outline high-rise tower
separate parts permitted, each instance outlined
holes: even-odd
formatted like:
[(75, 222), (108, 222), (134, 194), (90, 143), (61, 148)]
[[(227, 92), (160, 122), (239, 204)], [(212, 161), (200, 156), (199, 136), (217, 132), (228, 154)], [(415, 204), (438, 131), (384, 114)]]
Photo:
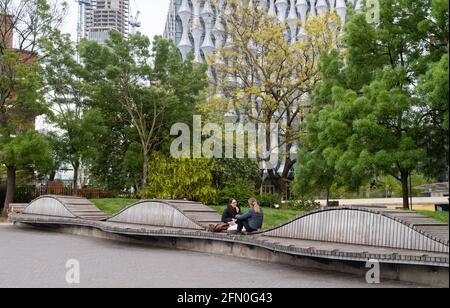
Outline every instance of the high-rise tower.
[(110, 30), (114, 30), (127, 37), (129, 30), (129, 0), (89, 0), (90, 4), (84, 5), (84, 27), (83, 36), (91, 40), (102, 42), (108, 38), (108, 33)]

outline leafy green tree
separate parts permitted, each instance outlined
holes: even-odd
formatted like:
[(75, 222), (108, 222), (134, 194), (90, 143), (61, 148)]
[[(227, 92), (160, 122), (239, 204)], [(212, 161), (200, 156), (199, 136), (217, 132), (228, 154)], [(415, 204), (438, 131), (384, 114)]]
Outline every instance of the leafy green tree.
[(14, 36), (14, 47), (19, 53), (32, 54), (40, 51), (40, 39), (47, 36), (53, 29), (58, 27), (61, 23), (67, 11), (67, 2), (56, 0), (0, 0), (0, 55), (11, 48), (8, 43)]
[[(90, 83), (90, 105), (101, 109), (108, 123), (114, 123), (114, 135), (119, 137), (116, 141), (108, 139), (108, 146), (118, 145), (118, 152), (103, 146), (103, 151), (114, 151), (114, 156), (103, 166), (109, 166), (112, 171), (113, 165), (119, 160), (125, 161), (128, 175), (132, 177), (136, 174), (136, 165), (129, 159), (123, 159), (132, 157), (141, 162), (140, 173), (140, 178), (132, 180), (133, 186), (146, 187), (148, 175), (148, 165), (152, 151), (162, 150), (168, 152), (169, 132), (172, 124), (181, 121), (187, 123), (192, 123), (191, 115), (195, 109), (196, 102), (201, 98), (201, 92), (207, 85), (204, 65), (196, 66), (192, 63), (192, 59), (182, 61), (173, 43), (157, 37), (154, 42), (153, 52), (151, 52), (149, 39), (141, 34), (133, 35), (124, 39), (120, 34), (111, 31), (110, 38), (105, 45), (100, 45), (94, 42), (83, 42), (80, 52), (84, 65), (84, 79)], [(138, 143), (141, 152), (140, 157), (135, 157)], [(94, 168), (101, 165), (95, 162)], [(97, 170), (93, 170), (93, 174), (98, 174)]]
[(63, 160), (60, 154), (61, 153), (64, 146), (62, 138), (55, 132), (46, 132), (45, 136), (50, 146), (51, 151), (51, 155), (52, 161), (51, 166), (49, 170), (48, 179), (50, 181), (54, 181), (56, 176), (56, 173), (63, 167), (65, 162)]
[(262, 176), (258, 164), (255, 160), (247, 159), (216, 159), (216, 165), (217, 167), (214, 173), (214, 182), (215, 186), (219, 192), (218, 194), (219, 198), (218, 201), (220, 205), (227, 204), (231, 198), (235, 198), (240, 204), (246, 206), (249, 198), (254, 196), (258, 193), (256, 188), (261, 186), (261, 182)]
[(103, 116), (105, 120), (105, 131), (97, 136), (98, 143), (96, 149), (96, 154), (89, 166), (89, 173), (93, 184), (99, 187), (102, 187), (110, 191), (120, 192), (129, 187), (134, 186), (135, 188), (140, 187), (140, 181), (142, 174), (142, 151), (139, 143), (134, 141), (133, 134), (129, 133), (128, 124), (119, 121), (113, 122), (110, 120), (115, 116), (103, 112)]
[(207, 100), (204, 106), (205, 113), (216, 123), (223, 123), (225, 113), (234, 112), (241, 117), (241, 123), (257, 124), (266, 129), (267, 151), (273, 153), (274, 145), (270, 144), (271, 124), (276, 123), (279, 127), (278, 149), (280, 147), (278, 162), (271, 163), (267, 157), (259, 157), (260, 163), (266, 163), (267, 177), (281, 197), (284, 193), (291, 173), (297, 161), (293, 153), (298, 139), (302, 136), (303, 130), (300, 124), (309, 108), (306, 101), (314, 86), (321, 78), (318, 68), (320, 54), (332, 48), (337, 41), (337, 27), (339, 23), (338, 17), (332, 13), (311, 18), (302, 26), (308, 39), (300, 39), (293, 43), (286, 40), (286, 33), (290, 30), (286, 22), (278, 22), (276, 17), (245, 1), (230, 0), (226, 3), (231, 9), (229, 14), (221, 14), (227, 26), (227, 32), (231, 40), (213, 55), (209, 55), (210, 61), (214, 63), (216, 81), (213, 86), (214, 98)]
[[(150, 60), (150, 41), (145, 37), (139, 34), (126, 38), (116, 32), (110, 32), (110, 38), (104, 46), (94, 42), (88, 42), (83, 46), (81, 54), (88, 70), (98, 77), (94, 85), (98, 87), (96, 91), (101, 95), (113, 96), (115, 102), (121, 105), (121, 110), (126, 116), (129, 125), (137, 131), (138, 139), (142, 149), (143, 161), (141, 188), (145, 187), (147, 183), (148, 165), (151, 152), (159, 141), (158, 136), (162, 126), (161, 117), (169, 106), (175, 103), (173, 95), (156, 84), (150, 84), (151, 71)], [(112, 100), (107, 98), (107, 103)]]
[(443, 9), (441, 0), (380, 0), (380, 21), (377, 25), (369, 24), (364, 13), (352, 15), (345, 28), (344, 37), (344, 46), (348, 56), (346, 60), (347, 79), (350, 83), (358, 85), (367, 85), (375, 78), (378, 70), (387, 67), (394, 69), (401, 65), (405, 71), (409, 82), (414, 83), (420, 76), (426, 72), (429, 63), (439, 61), (444, 53), (448, 52), (448, 3), (446, 10), (437, 12), (436, 8)]
[(35, 117), (45, 112), (46, 108), (42, 101), (42, 95), (40, 91), (39, 66), (35, 63), (22, 63), (20, 56), (16, 51), (4, 51), (0, 56), (0, 70), (2, 74), (0, 76), (0, 163), (6, 166), (7, 170), (7, 191), (3, 209), (3, 215), (6, 215), (10, 203), (14, 201), (16, 181), (16, 171), (26, 165), (28, 161), (26, 156), (23, 157), (24, 163), (19, 163), (20, 155), (14, 158), (7, 154), (17, 150), (20, 153), (23, 149), (17, 149), (18, 145), (16, 140), (20, 141), (26, 132), (34, 128), (33, 126)]
[(0, 151), (0, 161), (6, 166), (7, 172), (7, 191), (5, 203), (2, 214), (3, 217), (6, 217), (10, 203), (14, 201), (16, 182), (16, 172), (19, 170), (33, 170), (46, 172), (51, 166), (51, 157), (50, 148), (48, 142), (44, 136), (32, 130), (30, 130), (15, 137), (10, 137), (6, 143), (3, 136)]
[(301, 150), (298, 154), (298, 166), (296, 169), (296, 177), (293, 184), (295, 192), (304, 200), (318, 195), (325, 190), (327, 194), (327, 203), (330, 199), (332, 186), (336, 183), (336, 175), (337, 171), (334, 166), (330, 166), (325, 158), (319, 149), (309, 151)]
[(322, 110), (328, 110), (333, 99), (332, 89), (337, 86), (358, 89), (362, 86), (361, 80), (352, 80), (348, 77), (349, 69), (345, 70), (344, 67), (343, 54), (334, 49), (321, 55), (319, 65), (319, 70), (322, 74), (323, 78), (321, 82), (316, 85), (312, 94), (311, 99), (313, 103), (311, 111), (304, 126), (307, 133), (299, 140), (298, 161), (295, 171), (295, 180), (293, 184), (294, 190), (303, 199), (314, 197), (323, 192), (327, 193), (327, 202), (329, 202), (333, 189), (341, 185), (341, 179), (336, 161), (339, 157), (339, 153), (345, 145), (345, 139), (336, 141), (334, 149), (331, 149), (328, 136), (333, 132), (337, 132), (339, 128), (334, 122), (332, 127), (324, 127), (319, 121), (319, 115)]
[(56, 149), (56, 154), (61, 162), (68, 163), (72, 166), (74, 171), (73, 182), (73, 189), (78, 188), (78, 177), (80, 168), (84, 163), (86, 166), (95, 154), (96, 145), (97, 141), (96, 137), (103, 128), (102, 125), (103, 120), (99, 110), (89, 109), (84, 102), (86, 98), (85, 82), (79, 77), (83, 66), (76, 61), (77, 53), (68, 34), (62, 34), (57, 29), (48, 37), (40, 42), (43, 47), (42, 58), (43, 74), (45, 94), (52, 112), (49, 116), (50, 121), (59, 129), (59, 136), (60, 140), (59, 145)]
[[(16, 171), (20, 169), (40, 168), (46, 160), (46, 154), (48, 147), (47, 141), (41, 136), (33, 132), (35, 117), (44, 113), (47, 109), (43, 99), (42, 86), (40, 75), (40, 67), (37, 61), (40, 40), (48, 35), (51, 30), (60, 23), (66, 7), (65, 3), (42, 0), (31, 1), (25, 0), (2, 0), (0, 4), (0, 153), (0, 163), (7, 167), (7, 194), (2, 215), (6, 215), (9, 205), (14, 199), (15, 191)], [(10, 46), (13, 41), (15, 46)]]
[[(355, 94), (336, 91), (336, 108), (342, 112), (342, 116), (348, 116), (352, 118), (352, 133), (349, 137), (348, 147), (344, 157), (347, 158), (344, 165), (353, 167), (353, 174), (375, 175), (379, 172), (390, 175), (399, 180), (402, 185), (402, 195), (404, 199), (404, 207), (409, 209), (409, 195), (408, 180), (410, 175), (426, 158), (426, 152), (420, 145), (418, 134), (422, 124), (420, 120), (421, 112), (416, 109), (417, 101), (407, 91), (406, 73), (400, 69), (396, 71), (384, 71), (370, 86), (364, 87), (364, 96), (357, 98)], [(357, 117), (353, 117), (345, 111), (364, 104), (363, 112), (357, 113)]]
[(218, 192), (218, 205), (227, 205), (232, 198), (237, 200), (240, 206), (247, 206), (249, 198), (254, 197), (257, 193), (254, 181), (252, 181), (238, 178), (233, 181), (227, 182), (225, 186)]
[(253, 189), (256, 188), (261, 180), (261, 176), (260, 171), (258, 164), (255, 160), (247, 159), (217, 159), (216, 163), (218, 167), (215, 176), (215, 181), (217, 189), (222, 189), (230, 183), (240, 180), (252, 183)]
[(449, 58), (448, 53), (443, 55), (441, 61), (430, 64), (429, 69), (421, 78), (419, 86), (419, 96), (421, 100), (422, 114), (422, 118), (426, 120), (427, 124), (423, 130), (421, 138), (423, 146), (427, 152), (427, 159), (421, 167), (421, 170), (429, 176), (436, 176), (444, 170), (448, 170), (449, 152)]
[[(418, 168), (427, 169), (428, 173), (438, 173), (442, 166), (427, 163), (432, 152), (434, 161), (442, 161), (443, 151), (430, 151), (426, 144), (445, 144), (448, 148), (448, 139), (442, 139), (442, 133), (436, 134), (432, 131), (443, 131), (435, 122), (436, 115), (430, 99), (419, 100), (420, 92), (417, 86), (422, 75), (426, 74), (425, 79), (432, 79), (437, 72), (426, 73), (430, 62), (439, 61), (448, 51), (448, 6), (445, 8), (440, 1), (381, 0), (380, 23), (375, 26), (368, 23), (364, 14), (356, 14), (352, 16), (345, 28), (343, 54), (335, 51), (322, 56), (322, 66), (323, 82), (314, 89), (313, 102), (317, 102), (308, 121), (308, 139), (310, 144), (302, 147), (306, 152), (304, 163), (300, 163), (299, 170), (312, 176), (309, 180), (305, 179), (304, 183), (313, 183), (311, 179), (318, 182), (314, 175), (335, 174), (337, 181), (355, 189), (377, 176), (384, 174), (394, 176), (402, 185), (402, 192), (405, 208), (409, 207), (408, 176)], [(445, 107), (442, 111), (441, 123), (445, 123)], [(421, 97), (426, 97), (429, 91), (425, 90)], [(323, 161), (318, 164), (314, 159)], [(301, 177), (301, 171), (296, 176)]]
[[(344, 151), (346, 144), (345, 134), (346, 134), (345, 126), (335, 120), (328, 126), (321, 122), (319, 117), (322, 112), (332, 110), (331, 102), (333, 102), (333, 87), (340, 86), (348, 88), (359, 89), (362, 85), (361, 80), (352, 80), (348, 76), (350, 68), (345, 69), (343, 58), (343, 54), (337, 50), (332, 50), (321, 55), (319, 66), (319, 70), (322, 74), (323, 78), (321, 82), (316, 85), (312, 94), (311, 99), (313, 103), (311, 111), (304, 126), (306, 133), (299, 141), (298, 161), (295, 172), (294, 191), (304, 199), (315, 197), (321, 193), (326, 192), (328, 203), (331, 196), (332, 192), (341, 186), (354, 187), (360, 185), (354, 183), (349, 179), (343, 180), (341, 175), (337, 167), (337, 161)], [(342, 138), (335, 138), (330, 144), (330, 136), (335, 133)]]
[(153, 82), (157, 82), (165, 89), (173, 93), (176, 98), (177, 102), (174, 108), (167, 110), (165, 117), (166, 126), (162, 133), (165, 133), (164, 138), (168, 137), (171, 126), (175, 123), (185, 123), (190, 125), (192, 122), (192, 116), (197, 112), (197, 104), (201, 101), (205, 99), (208, 82), (206, 76), (206, 71), (207, 67), (205, 63), (201, 64), (193, 62), (194, 58), (192, 54), (183, 62), (176, 47), (172, 41), (156, 36), (153, 42), (152, 57), (153, 61), (151, 78)]

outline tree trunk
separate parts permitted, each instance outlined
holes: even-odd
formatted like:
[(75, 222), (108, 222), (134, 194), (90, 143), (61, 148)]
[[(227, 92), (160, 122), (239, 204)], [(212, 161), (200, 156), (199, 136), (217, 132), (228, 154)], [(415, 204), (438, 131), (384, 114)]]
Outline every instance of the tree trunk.
[(73, 189), (74, 191), (78, 189), (78, 176), (79, 172), (80, 164), (79, 162), (74, 162), (76, 163), (72, 163), (73, 169), (74, 167), (73, 184)]
[(408, 181), (409, 177), (409, 173), (407, 172), (401, 172), (401, 178), (402, 192), (403, 202), (403, 206), (405, 210), (409, 210), (410, 209), (409, 194), (409, 185)]
[(55, 170), (51, 171), (51, 172), (49, 176), (49, 181), (52, 182), (55, 180), (56, 175), (56, 171)]
[(148, 164), (150, 159), (149, 157), (149, 153), (147, 153), (144, 149), (144, 153), (143, 171), (142, 178), (141, 189), (145, 189), (146, 185), (147, 187), (148, 175)]
[(268, 171), (269, 179), (273, 186), (274, 186), (276, 194), (277, 194), (282, 198), (284, 197), (285, 187), (285, 182), (283, 178), (279, 175), (278, 174), (275, 170), (271, 169), (269, 170)]
[(281, 177), (276, 180), (276, 186), (275, 184), (276, 191), (281, 200), (284, 200), (284, 198), (286, 190), (286, 183), (284, 178)]
[(331, 187), (327, 187), (327, 207), (331, 206), (330, 205), (330, 201)]
[[(281, 172), (281, 174), (279, 174), (278, 170), (273, 169), (269, 169), (268, 172), (269, 178), (272, 184), (275, 188), (276, 193), (283, 199), (286, 191), (286, 184), (289, 179), (289, 173), (296, 162), (296, 160), (291, 160), (290, 156), (290, 152), (293, 144), (287, 141), (285, 152), (283, 157), (285, 162), (284, 164), (284, 168)], [(273, 151), (272, 146), (271, 139), (272, 137), (271, 133), (270, 120), (266, 125), (266, 133), (265, 137), (267, 150)]]
[(16, 179), (16, 171), (14, 167), (7, 167), (7, 187), (6, 196), (2, 213), (2, 216), (6, 218), (8, 214), (9, 205), (14, 202), (15, 195)]

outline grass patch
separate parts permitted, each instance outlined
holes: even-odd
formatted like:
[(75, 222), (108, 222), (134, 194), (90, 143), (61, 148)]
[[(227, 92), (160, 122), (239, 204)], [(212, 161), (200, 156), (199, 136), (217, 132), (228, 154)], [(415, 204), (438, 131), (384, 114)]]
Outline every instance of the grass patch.
[[(304, 214), (304, 212), (292, 210), (277, 209), (267, 208), (263, 208), (264, 214), (265, 216), (263, 229), (266, 229), (289, 221), (300, 215)], [(137, 199), (93, 199), (92, 201), (97, 207), (108, 215), (111, 216), (119, 212), (128, 206), (138, 201)], [(444, 223), (449, 223), (449, 212), (418, 211), (416, 212)], [(210, 206), (221, 215), (226, 207), (227, 206)], [(249, 209), (245, 207), (242, 209), (244, 213)]]
[[(267, 208), (263, 208), (264, 216), (264, 223), (263, 228), (265, 229), (287, 222), (304, 213), (300, 211), (290, 210), (277, 209)], [(220, 214), (222, 214), (226, 206), (210, 206)], [(243, 213), (247, 212), (249, 208), (243, 207), (241, 208)]]
[[(264, 219), (264, 224), (263, 228), (269, 228), (289, 221), (298, 216), (303, 214), (303, 212), (299, 211), (267, 208), (263, 208), (265, 218)], [(131, 205), (138, 201), (137, 199), (93, 199), (89, 201), (94, 203), (97, 207), (111, 217), (130, 205)], [(226, 207), (227, 206), (210, 206), (215, 210), (221, 215)], [(244, 213), (249, 209), (244, 207), (242, 209)]]
[(442, 222), (448, 224), (449, 222), (449, 212), (440, 212), (422, 211), (418, 211), (416, 212), (426, 216), (434, 219), (440, 222)]
[(138, 201), (137, 199), (119, 199), (115, 198), (117, 199), (95, 199), (89, 200), (92, 202), (102, 211), (106, 213), (107, 215), (111, 216), (119, 212), (123, 209), (130, 205), (131, 205)]

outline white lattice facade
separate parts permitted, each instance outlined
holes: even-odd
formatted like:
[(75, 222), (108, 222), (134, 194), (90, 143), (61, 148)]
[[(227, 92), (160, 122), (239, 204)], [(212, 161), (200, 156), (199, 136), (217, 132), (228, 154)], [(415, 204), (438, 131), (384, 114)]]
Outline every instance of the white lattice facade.
[[(193, 52), (196, 61), (200, 62), (205, 59), (204, 54), (211, 52), (216, 48), (222, 47), (230, 38), (226, 33), (226, 26), (221, 18), (217, 18), (222, 12), (230, 9), (227, 5), (226, 0), (219, 0), (218, 7), (213, 7), (208, 0), (171, 0), (164, 36), (174, 41), (184, 59), (189, 52)], [(279, 21), (286, 22), (289, 26), (289, 40), (294, 41), (300, 39), (305, 33), (303, 28), (298, 26), (298, 21), (304, 24), (310, 16), (322, 15), (330, 10), (334, 10), (344, 23), (347, 16), (347, 10), (350, 6), (354, 7), (356, 11), (360, 11), (363, 1), (361, 0), (253, 0), (241, 0), (244, 1), (250, 1), (263, 10), (267, 10), (269, 14), (277, 17)]]

